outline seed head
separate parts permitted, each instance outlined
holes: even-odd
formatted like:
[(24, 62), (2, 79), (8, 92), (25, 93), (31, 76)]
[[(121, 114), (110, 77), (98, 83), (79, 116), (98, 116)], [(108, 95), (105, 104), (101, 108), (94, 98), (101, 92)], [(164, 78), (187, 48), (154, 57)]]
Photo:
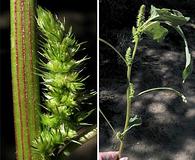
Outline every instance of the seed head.
[(138, 28), (144, 23), (145, 19), (145, 5), (141, 5), (141, 6), (138, 13), (137, 20), (137, 28)]

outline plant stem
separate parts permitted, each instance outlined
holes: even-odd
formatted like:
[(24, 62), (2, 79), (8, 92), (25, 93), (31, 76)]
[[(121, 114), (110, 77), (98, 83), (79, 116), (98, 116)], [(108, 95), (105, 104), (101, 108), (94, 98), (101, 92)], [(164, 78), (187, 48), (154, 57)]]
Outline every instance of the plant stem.
[[(133, 61), (136, 53), (139, 40), (138, 40), (136, 41), (135, 42), (134, 49), (132, 55), (132, 61), (131, 65), (128, 65), (127, 68), (127, 75), (128, 85), (126, 93), (126, 104), (127, 102), (126, 110), (126, 114), (125, 125), (123, 131), (123, 132), (127, 129), (129, 121), (129, 119), (131, 116), (132, 115), (131, 111), (132, 103), (131, 105), (132, 99), (130, 96), (129, 85), (131, 81), (131, 74)], [(124, 145), (124, 140), (125, 136), (124, 135), (123, 140), (120, 141), (119, 154), (120, 155), (121, 155)]]
[(108, 124), (109, 126), (112, 130), (114, 135), (118, 134), (117, 133), (114, 128), (104, 114), (100, 108), (99, 107), (99, 111), (102, 115)]
[(15, 134), (16, 146), (17, 160), (30, 160), (34, 158), (31, 151), (31, 142), (38, 132), (39, 130), (38, 103), (39, 105), (39, 84), (37, 76), (34, 74), (36, 65), (35, 46), (35, 37), (34, 10), (35, 4), (34, 0), (10, 0), (11, 30), (11, 54), (12, 76), (13, 93), (14, 109), (14, 114)]
[(111, 48), (116, 52), (126, 65), (127, 65), (126, 61), (120, 52), (113, 46), (108, 42), (105, 40), (101, 38), (99, 38), (99, 41), (103, 42), (105, 44)]

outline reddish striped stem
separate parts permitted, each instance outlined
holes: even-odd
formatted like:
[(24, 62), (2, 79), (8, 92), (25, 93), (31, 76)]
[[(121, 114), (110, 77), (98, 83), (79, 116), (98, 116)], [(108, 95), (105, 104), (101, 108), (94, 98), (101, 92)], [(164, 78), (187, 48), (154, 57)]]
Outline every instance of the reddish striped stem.
[(38, 105), (39, 103), (39, 84), (37, 76), (34, 74), (36, 66), (35, 37), (35, 29), (34, 18), (35, 4), (34, 0), (10, 0), (11, 7), (10, 11), (11, 19), (11, 46), (12, 80), (13, 90), (14, 112), (15, 134), (16, 144), (16, 148), (17, 160), (25, 160), (40, 159), (34, 156), (31, 150), (31, 143), (32, 141), (39, 131), (39, 119), (38, 115), (39, 109)]

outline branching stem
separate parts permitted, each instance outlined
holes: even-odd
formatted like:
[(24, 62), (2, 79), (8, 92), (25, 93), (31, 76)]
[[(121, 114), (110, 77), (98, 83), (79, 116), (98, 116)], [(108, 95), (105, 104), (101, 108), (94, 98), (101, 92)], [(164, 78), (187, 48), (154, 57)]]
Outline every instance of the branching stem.
[[(126, 114), (125, 125), (123, 131), (123, 132), (127, 129), (128, 125), (129, 119), (130, 118), (132, 113), (131, 114), (131, 109), (132, 97), (130, 97), (130, 95), (129, 86), (127, 87), (126, 96), (126, 104), (127, 102), (126, 110)], [(128, 65), (127, 70), (127, 76), (128, 84), (130, 84), (131, 80), (131, 73), (133, 61), (136, 53), (139, 40), (139, 39), (136, 41), (135, 42), (134, 49), (132, 55), (132, 64), (130, 65)], [(119, 154), (120, 155), (121, 155), (124, 145), (124, 141), (122, 141), (124, 140), (120, 141)], [(124, 137), (125, 139), (125, 134)]]

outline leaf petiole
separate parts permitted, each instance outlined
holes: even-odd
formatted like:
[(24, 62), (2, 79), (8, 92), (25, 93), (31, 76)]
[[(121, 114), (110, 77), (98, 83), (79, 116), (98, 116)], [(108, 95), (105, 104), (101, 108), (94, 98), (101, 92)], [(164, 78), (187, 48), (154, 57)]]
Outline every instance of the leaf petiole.
[(171, 91), (175, 93), (180, 97), (181, 97), (183, 102), (186, 103), (187, 103), (187, 100), (185, 96), (180, 92), (175, 89), (174, 89), (170, 87), (159, 87), (155, 88), (152, 88), (141, 92), (134, 97), (137, 97), (147, 93), (157, 91), (165, 91), (163, 90), (167, 91)]

